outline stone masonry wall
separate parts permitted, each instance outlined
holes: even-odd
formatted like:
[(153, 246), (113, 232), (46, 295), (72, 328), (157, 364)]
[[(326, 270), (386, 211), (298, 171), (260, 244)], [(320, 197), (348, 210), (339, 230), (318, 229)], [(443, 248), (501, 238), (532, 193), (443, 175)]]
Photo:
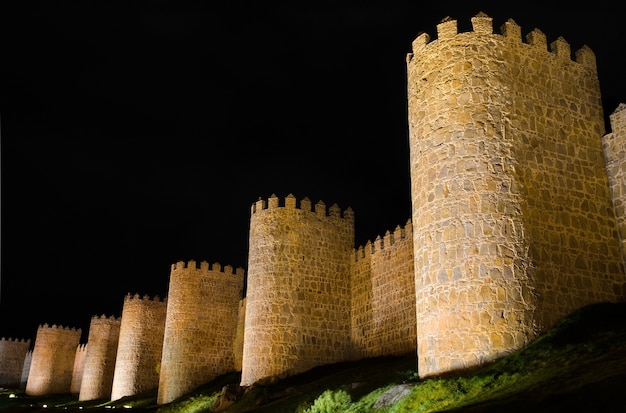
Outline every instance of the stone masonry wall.
[(83, 377), (85, 361), (87, 346), (86, 342), (85, 344), (81, 344), (77, 347), (75, 355), (75, 359), (73, 369), (72, 380), (70, 388), (70, 393), (74, 394), (79, 395)]
[(102, 315), (92, 317), (89, 330), (88, 341), (84, 363), (84, 368), (78, 400), (82, 401), (102, 399), (110, 399), (115, 368), (115, 363), (119, 339), (121, 319), (113, 316), (108, 317)]
[(11, 388), (19, 388), (26, 355), (30, 347), (30, 339), (26, 340), (20, 339), (5, 339), (3, 336), (0, 340), (0, 387)]
[(25, 389), (28, 380), (28, 376), (32, 359), (32, 350), (29, 350), (26, 354), (24, 361), (21, 378), (20, 385), (19, 389)]
[(147, 296), (141, 297), (136, 293), (133, 297), (128, 293), (124, 300), (121, 319), (119, 340), (115, 364), (115, 369), (111, 393), (111, 400), (116, 400), (126, 396), (130, 396), (158, 387), (164, 336), (167, 305), (166, 300), (161, 300), (158, 296), (153, 299)]
[(448, 19), (437, 25), (438, 40), (431, 41), (428, 34), (420, 34), (413, 43), (413, 52), (407, 56), (411, 184), (413, 214), (419, 375), (423, 377), (452, 370), (477, 366), (520, 348), (567, 313), (592, 302), (623, 300), (624, 276), (602, 152), (603, 117), (594, 55), (586, 46), (576, 53), (576, 62), (571, 60), (569, 44), (560, 37), (547, 48), (546, 36), (535, 28), (522, 43), (520, 27), (510, 20), (503, 25), (501, 34), (493, 34), (492, 19), (481, 12), (472, 19), (473, 32), (458, 33), (456, 20)]
[(157, 402), (161, 404), (167, 403), (222, 374), (235, 370), (235, 357), (233, 353), (233, 345), (236, 335), (240, 301), (243, 295), (244, 269), (238, 268), (235, 273), (232, 266), (221, 267), (220, 263), (214, 263), (209, 269), (209, 263), (202, 261), (199, 266), (192, 260), (186, 264), (182, 261), (172, 265), (170, 277), (164, 338)]
[[(167, 302), (126, 296), (122, 320), (93, 317), (88, 344), (79, 346), (80, 329), (40, 325), (32, 352), (26, 350), (20, 380), (27, 396), (79, 393), (79, 400), (122, 397), (158, 385), (157, 404), (168, 403), (221, 374), (241, 370), (243, 387), (270, 377), (285, 377), (333, 362), (417, 351), (419, 376), (426, 377), (479, 366), (524, 346), (562, 317), (587, 304), (626, 301), (626, 184), (626, 104), (621, 104), (611, 116), (612, 133), (606, 134), (595, 57), (587, 46), (580, 47), (573, 61), (570, 46), (561, 36), (549, 44), (541, 30), (534, 29), (523, 38), (521, 28), (510, 18), (495, 35), (491, 18), (482, 12), (472, 18), (472, 31), (459, 33), (455, 19), (446, 18), (437, 25), (437, 40), (423, 32), (413, 42), (407, 61), (408, 106), (412, 215), (407, 224), (354, 250), (354, 212), (303, 199), (298, 204), (294, 195), (257, 201), (251, 207), (247, 296), (242, 298), (244, 271), (215, 263), (178, 262), (172, 265)], [(16, 350), (4, 339), (0, 341), (0, 381), (14, 381)]]
[(617, 221), (618, 231), (622, 252), (622, 256), (626, 258), (626, 104), (622, 103), (616, 109), (610, 116), (612, 132), (603, 137), (604, 152), (611, 190), (613, 203)]
[(416, 331), (416, 320), (412, 226), (409, 219), (404, 228), (398, 226), (393, 233), (387, 232), (383, 238), (378, 237), (373, 244), (368, 242), (365, 247), (358, 247), (351, 265), (352, 281), (351, 336), (356, 358), (409, 354), (416, 351), (417, 342)]
[(70, 393), (75, 353), (79, 343), (82, 330), (73, 328), (54, 325), (43, 324), (38, 327), (32, 354), (29, 372), (25, 390), (25, 394), (29, 396), (35, 396)]
[(244, 337), (245, 321), (246, 301), (245, 297), (241, 299), (239, 304), (237, 324), (237, 328), (235, 338), (233, 345), (234, 363), (234, 367), (235, 371), (242, 371), (243, 355), (243, 345)]
[(248, 385), (267, 377), (292, 375), (320, 365), (346, 360), (350, 354), (350, 258), (354, 250), (354, 217), (350, 208), (341, 217), (339, 206), (334, 205), (327, 211), (324, 202), (318, 202), (312, 211), (310, 199), (304, 198), (298, 207), (294, 196), (290, 194), (284, 200), (284, 206), (274, 194), (267, 201), (259, 200), (252, 206), (250, 226), (248, 273), (242, 376), (242, 385)]

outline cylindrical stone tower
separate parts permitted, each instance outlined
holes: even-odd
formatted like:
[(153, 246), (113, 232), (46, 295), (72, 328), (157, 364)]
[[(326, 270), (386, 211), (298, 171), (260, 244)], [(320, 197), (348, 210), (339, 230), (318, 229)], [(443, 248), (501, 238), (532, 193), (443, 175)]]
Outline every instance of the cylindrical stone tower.
[(432, 42), (427, 34), (420, 34), (412, 44), (413, 52), (407, 56), (411, 186), (414, 241), (419, 376), (424, 377), (453, 370), (476, 367), (523, 346), (563, 316), (586, 304), (624, 299), (624, 276), (601, 144), (604, 125), (595, 57), (587, 47), (580, 48), (572, 62), (569, 44), (560, 37), (548, 47), (545, 35), (535, 28), (522, 43), (520, 27), (511, 20), (502, 25), (502, 34), (493, 34), (492, 18), (480, 13), (472, 18), (473, 32), (458, 33), (456, 20), (448, 19), (437, 25), (438, 38)]
[(346, 360), (349, 355), (350, 343), (350, 264), (354, 248), (354, 215), (349, 207), (341, 216), (339, 207), (334, 205), (327, 211), (323, 202), (318, 202), (312, 212), (310, 201), (306, 197), (296, 208), (296, 198), (290, 194), (281, 206), (275, 194), (270, 197), (267, 206), (262, 199), (252, 205), (250, 226), (248, 270), (242, 373), (242, 385), (249, 385), (261, 379), (274, 376), (282, 377), (302, 372), (317, 366)]
[(117, 318), (113, 316), (107, 317), (104, 315), (92, 317), (90, 324), (86, 353), (84, 361), (83, 373), (78, 400), (82, 401), (102, 399), (110, 399), (115, 368), (115, 363), (119, 339), (121, 318)]
[(244, 269), (240, 268), (234, 270), (232, 266), (227, 266), (222, 270), (221, 264), (213, 263), (210, 269), (207, 261), (201, 262), (199, 268), (193, 259), (187, 263), (179, 262), (171, 266), (164, 337), (157, 401), (160, 404), (168, 403), (222, 374), (235, 371), (235, 358), (234, 353), (239, 312), (239, 304), (243, 294)]
[(36, 396), (70, 393), (71, 384), (76, 350), (79, 344), (82, 330), (68, 327), (44, 324), (38, 327), (37, 333), (31, 359), (25, 391), (25, 395)]
[(26, 355), (30, 348), (30, 340), (6, 339), (3, 336), (0, 340), (0, 387), (11, 388), (19, 388), (20, 386), (23, 369), (25, 361)]
[(131, 396), (147, 390), (156, 389), (158, 386), (164, 336), (167, 302), (157, 297), (153, 300), (146, 296), (142, 298), (136, 293), (133, 297), (128, 293), (124, 300), (120, 329), (120, 333), (111, 396), (112, 401), (127, 396)]

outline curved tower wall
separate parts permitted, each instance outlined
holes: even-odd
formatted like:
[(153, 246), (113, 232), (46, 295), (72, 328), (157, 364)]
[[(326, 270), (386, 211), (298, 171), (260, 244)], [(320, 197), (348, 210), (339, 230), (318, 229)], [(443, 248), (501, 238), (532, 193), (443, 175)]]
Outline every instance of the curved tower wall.
[(352, 293), (351, 326), (351, 336), (356, 358), (372, 357), (407, 354), (416, 351), (416, 322), (414, 265), (412, 227), (410, 219), (402, 229), (399, 225), (393, 232), (387, 231), (383, 238), (378, 237), (375, 241), (357, 249), (351, 264), (352, 270), (351, 289)]
[(90, 327), (84, 364), (84, 368), (78, 400), (82, 401), (104, 399), (110, 399), (115, 368), (115, 363), (120, 332), (121, 318), (117, 318), (113, 316), (109, 317), (102, 315), (92, 317)]
[(167, 302), (167, 309), (157, 403), (162, 404), (168, 403), (222, 374), (235, 371), (234, 341), (236, 336), (239, 306), (243, 293), (244, 270), (238, 267), (235, 273), (232, 266), (223, 267), (218, 263), (214, 263), (209, 269), (209, 263), (202, 261), (199, 266), (192, 260), (186, 264), (182, 261), (172, 265), (171, 269)]
[(117, 352), (111, 395), (111, 400), (116, 400), (126, 396), (130, 396), (158, 387), (165, 327), (167, 305), (165, 300), (160, 300), (158, 296), (153, 299), (145, 295), (142, 299), (137, 293), (132, 297), (129, 293), (124, 300), (120, 329), (120, 335)]
[(30, 347), (30, 340), (6, 339), (3, 336), (0, 340), (0, 387), (11, 388), (19, 388), (20, 386), (25, 359)]
[(603, 137), (603, 143), (607, 169), (610, 183), (613, 202), (617, 221), (619, 238), (622, 250), (622, 257), (626, 260), (626, 104), (621, 103), (610, 116), (610, 119), (612, 132)]
[(70, 393), (75, 354), (83, 330), (61, 326), (44, 324), (38, 327), (32, 354), (29, 372), (25, 390), (25, 395), (36, 396)]
[(81, 344), (76, 348), (75, 359), (73, 369), (72, 381), (71, 383), (70, 392), (73, 394), (79, 395), (84, 371), (84, 367), (86, 354), (87, 344)]
[(446, 20), (437, 25), (438, 40), (430, 41), (428, 34), (422, 34), (413, 41), (413, 53), (407, 56), (411, 189), (413, 212), (419, 374), (423, 377), (461, 368), (475, 367), (525, 345), (561, 317), (586, 304), (623, 299), (624, 276), (601, 146), (604, 124), (594, 55), (586, 46), (576, 53), (576, 61), (571, 60), (570, 45), (560, 37), (548, 47), (545, 35), (535, 28), (522, 43), (520, 27), (510, 20), (502, 26), (502, 34), (493, 34), (492, 19), (482, 13), (472, 18), (473, 32), (458, 33), (456, 20)]
[(313, 211), (310, 200), (305, 197), (297, 208), (295, 196), (289, 194), (281, 206), (277, 197), (273, 194), (267, 202), (260, 200), (253, 204), (251, 211), (244, 342), (243, 346), (242, 385), (249, 385), (263, 378), (275, 376), (281, 377), (302, 372), (317, 366), (347, 360), (350, 354), (350, 262), (354, 249), (354, 216), (350, 208), (341, 217), (339, 206), (334, 205), (327, 211), (323, 202), (318, 202)]

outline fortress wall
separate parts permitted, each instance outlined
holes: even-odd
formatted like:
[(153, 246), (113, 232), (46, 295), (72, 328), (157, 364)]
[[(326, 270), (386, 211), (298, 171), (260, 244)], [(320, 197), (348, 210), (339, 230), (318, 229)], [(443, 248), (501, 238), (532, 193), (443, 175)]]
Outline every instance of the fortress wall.
[[(561, 318), (581, 307), (592, 303), (624, 301), (626, 283), (602, 143), (605, 126), (595, 55), (586, 45), (577, 50), (573, 62), (570, 46), (561, 36), (549, 44), (549, 52), (546, 52), (546, 36), (536, 29), (526, 36), (528, 44), (518, 42), (509, 36), (513, 60), (509, 60), (511, 69), (511, 90), (514, 91), (510, 117), (511, 129), (505, 128), (514, 138), (514, 154), (520, 165), (517, 176), (520, 192), (524, 200), (522, 212), (530, 245), (529, 253), (533, 264), (532, 281), (536, 288), (537, 302), (536, 324), (541, 332), (551, 327)], [(519, 26), (509, 23), (515, 33), (519, 33)]]
[(21, 376), (20, 385), (19, 389), (25, 389), (28, 380), (28, 376), (32, 359), (32, 350), (30, 350), (26, 353), (25, 357)]
[(204, 260), (199, 266), (192, 260), (187, 263), (181, 262), (172, 265), (170, 277), (166, 319), (157, 402), (161, 404), (167, 403), (224, 373), (235, 371), (235, 357), (233, 353), (233, 344), (235, 340), (240, 302), (243, 294), (244, 270), (239, 267), (235, 272), (232, 266), (223, 267), (217, 262), (210, 267)]
[(393, 233), (387, 231), (383, 238), (379, 237), (374, 242), (358, 249), (352, 264), (353, 273), (352, 286), (352, 336), (355, 349), (359, 349), (360, 357), (374, 357), (388, 355), (401, 355), (416, 351), (417, 342), (416, 331), (415, 287), (412, 227), (410, 219), (403, 229), (399, 225)]
[(275, 376), (282, 377), (299, 373), (317, 366), (346, 360), (350, 355), (350, 262), (354, 249), (354, 215), (349, 207), (341, 216), (339, 206), (333, 205), (327, 211), (324, 202), (318, 202), (313, 211), (309, 198), (304, 198), (297, 207), (295, 197), (290, 194), (284, 200), (284, 206), (274, 194), (267, 201), (261, 200), (252, 205), (250, 227), (248, 274), (242, 373), (242, 385), (249, 385), (261, 379)]
[(370, 240), (365, 245), (357, 248), (351, 261), (351, 278), (350, 282), (351, 288), (351, 305), (350, 330), (351, 346), (353, 349), (353, 358), (358, 359), (365, 358), (374, 353), (374, 349), (370, 345), (371, 332), (373, 324), (373, 313), (372, 308), (373, 296), (372, 273), (372, 253), (374, 246)]
[(100, 317), (95, 316), (91, 319), (86, 352), (84, 363), (84, 370), (78, 400), (82, 401), (102, 399), (110, 399), (120, 332), (121, 318), (117, 318), (113, 316), (108, 317), (101, 315)]
[(162, 300), (156, 295), (153, 300), (148, 296), (140, 297), (137, 293), (133, 296), (127, 294), (124, 301), (121, 319), (120, 330), (111, 394), (111, 400), (116, 400), (126, 396), (131, 396), (158, 387), (164, 336), (167, 305), (166, 300)]
[(234, 371), (242, 371), (243, 355), (243, 345), (244, 337), (245, 321), (246, 301), (245, 297), (240, 300), (239, 305), (237, 323), (237, 328), (233, 345), (234, 365)]
[[(613, 203), (617, 221), (619, 238), (621, 246), (623, 259), (626, 259), (626, 104), (621, 103), (610, 116), (612, 132), (603, 137), (603, 141), (604, 151), (611, 190)], [(626, 291), (621, 293), (626, 295)]]
[(74, 394), (79, 395), (84, 371), (85, 360), (86, 354), (87, 344), (80, 344), (76, 350), (74, 363), (72, 379), (70, 389), (70, 393)]
[(73, 328), (54, 325), (43, 324), (38, 327), (32, 354), (29, 372), (25, 390), (25, 394), (29, 396), (37, 396), (70, 393), (75, 353), (80, 340), (82, 330)]
[(472, 18), (473, 32), (457, 33), (456, 20), (448, 19), (437, 26), (438, 39), (431, 42), (428, 34), (420, 34), (413, 43), (413, 53), (407, 56), (411, 180), (413, 211), (419, 375), (425, 376), (483, 364), (524, 345), (563, 316), (588, 303), (621, 299), (615, 290), (624, 280), (600, 138), (605, 131), (594, 55), (586, 46), (576, 53), (577, 62), (571, 60), (569, 44), (560, 37), (548, 47), (545, 36), (535, 28), (522, 43), (520, 27), (510, 20), (503, 25), (502, 34), (493, 34), (492, 19), (482, 13)]
[(26, 355), (30, 348), (30, 340), (15, 339), (2, 337), (0, 340), (0, 387), (13, 388), (19, 388)]

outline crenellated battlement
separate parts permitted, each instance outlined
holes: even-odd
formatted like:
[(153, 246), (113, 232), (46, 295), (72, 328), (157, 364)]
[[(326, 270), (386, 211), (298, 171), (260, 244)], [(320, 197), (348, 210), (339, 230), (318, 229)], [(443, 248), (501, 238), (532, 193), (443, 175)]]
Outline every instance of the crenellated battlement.
[(223, 273), (229, 275), (235, 275), (241, 277), (243, 277), (245, 273), (244, 269), (240, 267), (235, 268), (230, 265), (222, 266), (219, 262), (215, 262), (210, 264), (206, 261), (197, 262), (196, 260), (190, 260), (186, 262), (184, 261), (179, 261), (171, 265), (171, 271), (180, 271), (190, 269), (194, 269), (208, 272), (219, 273)]
[(30, 343), (30, 339), (25, 339), (11, 338), (7, 338), (4, 337), (0, 338), (0, 343), (3, 342), (17, 342)]
[(78, 328), (60, 325), (54, 324), (50, 325), (47, 323), (43, 323), (45, 324), (41, 324), (38, 326), (38, 330), (41, 329), (59, 330), (64, 331), (69, 331), (82, 332), (82, 329)]
[(113, 323), (119, 324), (121, 321), (121, 317), (117, 317), (113, 315), (109, 316), (108, 317), (104, 314), (100, 315), (96, 315), (92, 316), (91, 321), (92, 323), (105, 324), (115, 324)]
[(142, 297), (140, 294), (136, 293), (133, 295), (129, 293), (128, 293), (125, 298), (125, 302), (128, 301), (152, 302), (159, 303), (163, 303), (167, 301), (166, 298), (162, 298), (158, 295), (155, 295), (152, 299), (148, 294), (144, 294)]
[[(481, 36), (488, 35), (501, 36), (509, 45), (513, 42), (528, 46), (540, 52), (549, 52), (559, 59), (572, 60), (571, 45), (561, 36), (549, 44), (546, 35), (536, 27), (523, 38), (521, 27), (512, 19), (508, 19), (500, 28), (500, 34), (493, 32), (493, 19), (483, 12), (479, 13), (471, 19), (473, 31), (459, 33), (457, 20), (445, 16), (436, 27), (437, 33), (437, 39), (432, 39), (428, 33), (420, 32), (412, 43), (412, 53), (407, 54), (407, 63), (411, 62), (415, 54), (421, 53), (427, 49), (429, 45), (434, 44), (439, 40), (444, 42), (454, 39), (459, 35), (476, 35)], [(596, 64), (595, 54), (586, 44), (575, 52), (575, 62), (595, 68)], [(467, 43), (467, 39), (462, 41)]]
[(393, 232), (387, 230), (383, 236), (378, 235), (374, 241), (375, 242), (369, 241), (364, 245), (359, 246), (355, 250), (354, 258), (357, 262), (360, 258), (364, 258), (368, 254), (374, 254), (379, 251), (381, 251), (393, 245), (397, 242), (408, 238), (410, 240), (412, 232), (412, 224), (411, 219), (408, 219), (403, 228), (399, 225), (395, 228)]
[(266, 200), (261, 198), (252, 204), (251, 211), (253, 215), (258, 212), (265, 210), (270, 210), (278, 208), (294, 209), (298, 209), (309, 212), (313, 212), (322, 216), (329, 216), (347, 219), (354, 220), (354, 214), (352, 209), (348, 206), (342, 213), (341, 209), (336, 203), (332, 204), (330, 208), (326, 209), (326, 204), (320, 200), (313, 206), (311, 200), (307, 197), (303, 198), (298, 204), (296, 197), (291, 193), (284, 198), (278, 198), (274, 193)]

